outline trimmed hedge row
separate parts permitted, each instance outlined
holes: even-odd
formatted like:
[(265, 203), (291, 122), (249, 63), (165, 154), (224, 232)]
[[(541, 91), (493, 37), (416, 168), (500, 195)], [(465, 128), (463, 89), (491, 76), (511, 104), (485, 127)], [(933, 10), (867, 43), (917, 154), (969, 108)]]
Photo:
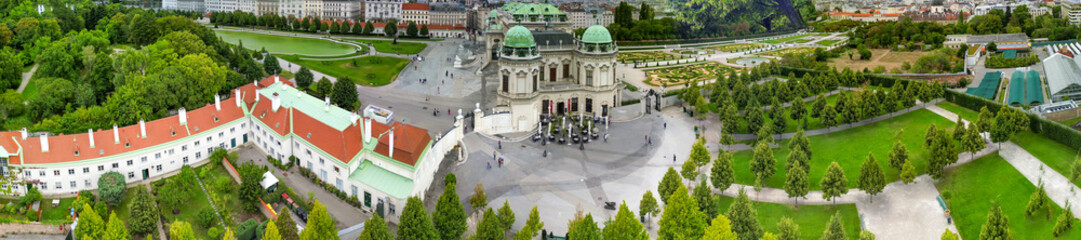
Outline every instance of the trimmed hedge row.
[[(1038, 115), (1026, 111), (1025, 114), (1029, 117), (1030, 123), (1029, 129), (1035, 133), (1075, 149), (1081, 149), (1081, 132), (1060, 123), (1043, 118)], [(952, 102), (958, 105), (978, 112), (982, 107), (987, 107), (991, 112), (996, 113), (1005, 106), (997, 102), (963, 93), (950, 90), (945, 92), (944, 97), (947, 101)], [(869, 81), (873, 84), (885, 87), (890, 87), (896, 82), (907, 84), (913, 80), (870, 74), (861, 73), (857, 75), (863, 80)], [(785, 67), (781, 66), (782, 74), (794, 73), (798, 76), (809, 73), (820, 73), (823, 71), (808, 69)]]

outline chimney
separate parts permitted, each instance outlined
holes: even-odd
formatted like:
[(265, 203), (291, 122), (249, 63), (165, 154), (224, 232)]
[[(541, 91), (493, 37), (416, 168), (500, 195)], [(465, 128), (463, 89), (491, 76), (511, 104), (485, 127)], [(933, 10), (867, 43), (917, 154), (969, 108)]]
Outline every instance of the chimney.
[(273, 111), (277, 111), (279, 108), (281, 103), (280, 102), (279, 94), (278, 93), (274, 93), (271, 98), (272, 104), (272, 109)]
[(145, 124), (145, 121), (141, 119), (139, 122), (141, 136), (142, 138), (146, 138), (147, 136)]
[(93, 129), (88, 129), (88, 136), (89, 140), (90, 148), (94, 148), (95, 146), (95, 141), (93, 133)]
[(235, 96), (234, 96), (237, 107), (243, 106), (242, 105), (242, 101), (241, 94), (239, 89), (236, 89), (235, 92)]
[(41, 144), (42, 153), (43, 152), (48, 152), (49, 150), (49, 145), (47, 137), (47, 133), (40, 135), (39, 137)]
[(181, 125), (186, 125), (187, 121), (187, 118), (186, 109), (182, 107), (178, 110), (179, 121)]
[(24, 127), (21, 131), (21, 136), (22, 140), (26, 140), (27, 139), (29, 134), (28, 133), (27, 128)]
[(280, 76), (276, 75), (274, 77), (274, 83), (279, 83), (280, 81), (279, 77)]
[(329, 97), (325, 97), (325, 111), (329, 111), (329, 109), (331, 102), (330, 104), (330, 99)]
[(113, 125), (113, 126), (114, 144), (118, 144), (120, 141), (119, 137), (118, 128), (116, 124)]
[(215, 94), (215, 106), (216, 110), (220, 111), (221, 110), (220, 101), (220, 95)]
[(365, 118), (364, 120), (363, 133), (363, 142), (369, 142), (371, 137), (371, 118)]
[(393, 159), (395, 142), (395, 136), (393, 128), (390, 132), (389, 141), (388, 157), (392, 159)]
[(352, 124), (357, 123), (359, 116), (357, 113), (353, 112), (351, 114), (350, 123)]

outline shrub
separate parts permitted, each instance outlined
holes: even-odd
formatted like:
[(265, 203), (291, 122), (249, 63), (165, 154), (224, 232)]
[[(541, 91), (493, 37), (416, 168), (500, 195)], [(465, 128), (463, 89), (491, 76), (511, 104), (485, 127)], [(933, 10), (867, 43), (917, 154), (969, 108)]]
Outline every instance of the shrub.
[(38, 221), (38, 216), (36, 211), (27, 211), (25, 215), (28, 221)]
[(216, 220), (216, 216), (213, 209), (210, 207), (203, 207), (198, 214), (198, 222), (202, 227), (206, 228), (211, 226), (215, 224)]
[(125, 178), (122, 174), (114, 171), (101, 175), (98, 180), (98, 192), (102, 201), (111, 206), (118, 206), (123, 200), (126, 189)]
[(207, 234), (210, 238), (211, 239), (219, 239), (222, 233), (222, 230), (217, 227), (212, 227), (208, 229)]

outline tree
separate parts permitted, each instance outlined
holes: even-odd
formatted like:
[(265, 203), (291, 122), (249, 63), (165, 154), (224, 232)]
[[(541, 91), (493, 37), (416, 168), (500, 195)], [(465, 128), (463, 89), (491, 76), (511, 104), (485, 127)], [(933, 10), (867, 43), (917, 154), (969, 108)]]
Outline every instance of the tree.
[(1046, 210), (1048, 214), (1047, 213), (1047, 218), (1050, 219), (1050, 214), (1051, 214), (1048, 201), (1049, 201), (1048, 197), (1045, 191), (1044, 184), (1041, 182), (1038, 189), (1030, 196), (1030, 200), (1027, 204), (1025, 211), (1026, 217), (1030, 217), (1040, 211)]
[(845, 234), (844, 226), (842, 224), (840, 216), (840, 212), (838, 212), (832, 216), (828, 224), (827, 223), (827, 228), (823, 233), (821, 240), (842, 240), (846, 239)]
[(804, 103), (803, 98), (798, 96), (793, 99), (789, 108), (789, 115), (792, 119), (796, 120), (803, 119), (807, 111)]
[(175, 221), (170, 224), (169, 235), (169, 239), (174, 240), (196, 240), (198, 239), (195, 234), (190, 224), (186, 222), (182, 221)]
[(358, 240), (390, 240), (394, 239), (393, 235), (391, 234), (387, 225), (383, 218), (380, 217), (379, 214), (372, 214), (372, 216), (369, 220), (365, 222), (365, 226)]
[(644, 21), (653, 20), (654, 18), (654, 9), (649, 5), (644, 2), (643, 2), (640, 7), (639, 17), (639, 21)]
[(821, 117), (827, 105), (827, 103), (823, 94), (819, 94), (814, 101), (810, 113), (810, 117), (817, 118)]
[(483, 210), (487, 205), (487, 197), (485, 193), (484, 187), (482, 183), (477, 183), (474, 189), (474, 192), (469, 201), (471, 205), (474, 210)]
[(802, 165), (798, 162), (795, 162), (796, 166), (791, 167), (786, 174), (785, 191), (790, 198), (794, 198), (795, 202), (798, 208), (798, 199), (805, 197), (808, 192), (809, 184), (807, 173), (803, 169)]
[(659, 184), (658, 188), (658, 192), (662, 201), (667, 204), (669, 196), (675, 192), (678, 188), (682, 187), (682, 185), (679, 174), (678, 174), (673, 167), (669, 167), (668, 171), (666, 173)]
[(741, 240), (752, 240), (757, 239), (761, 236), (763, 231), (757, 219), (757, 211), (753, 208), (752, 204), (744, 191), (741, 189), (737, 198), (731, 205), (725, 215), (731, 221), (732, 227), (732, 231), (736, 233)]
[(416, 37), (418, 33), (418, 28), (415, 22), (411, 21), (408, 22), (406, 33), (408, 37)]
[(828, 129), (833, 126), (836, 126), (838, 123), (837, 119), (838, 115), (836, 111), (833, 106), (826, 105), (822, 113), (821, 121), (823, 125), (827, 126), (827, 130)]
[(980, 109), (978, 120), (976, 122), (977, 129), (981, 132), (988, 132), (992, 131), (992, 124), (995, 118), (993, 113), (985, 106)]
[(705, 138), (698, 138), (692, 147), (690, 154), (689, 153), (690, 160), (694, 161), (696, 166), (703, 166), (707, 165), (710, 161), (709, 150), (704, 146)]
[(1008, 141), (1012, 134), (1012, 120), (1010, 116), (1008, 108), (1003, 108), (995, 117), (995, 119), (991, 127), (991, 138), (992, 142), (997, 143), (1001, 146), (1001, 142)]
[(836, 197), (838, 197), (848, 192), (848, 182), (842, 169), (835, 160), (828, 168), (826, 173), (821, 180), (820, 183), (823, 193), (823, 198), (834, 201), (834, 206)]
[(594, 220), (591, 214), (587, 214), (583, 217), (579, 217), (569, 222), (569, 226), (568, 239), (571, 235), (576, 240), (582, 239), (583, 240), (601, 240), (603, 239), (601, 231)]
[(651, 191), (647, 190), (640, 201), (639, 210), (640, 217), (651, 217), (656, 215), (660, 210), (658, 205)]
[(398, 35), (397, 21), (392, 21), (385, 24), (384, 28), (384, 32), (385, 36), (392, 37), (396, 39)]
[(993, 205), (989, 212), (987, 220), (982, 226), (979, 239), (984, 240), (1009, 239), (1013, 239), (1010, 235), (1009, 228), (1008, 217), (1004, 216), (1001, 209), (998, 205)]
[(873, 197), (882, 191), (886, 184), (885, 178), (883, 170), (875, 159), (873, 155), (869, 153), (868, 157), (861, 166), (859, 177), (857, 182), (858, 188), (869, 194), (871, 196), (871, 200), (873, 203)]
[(131, 239), (131, 238), (125, 225), (125, 223), (116, 216), (115, 212), (109, 214), (109, 220), (103, 236), (102, 237), (103, 240), (127, 240)]
[(1071, 167), (1070, 166), (1071, 171), (1069, 179), (1071, 182), (1075, 182), (1081, 179), (1081, 157), (1077, 158), (1076, 157), (1073, 163), (1072, 162)]
[(935, 125), (931, 124), (925, 134), (925, 147), (930, 147), (935, 138), (936, 133), (937, 135), (938, 130), (937, 130)]
[(504, 205), (498, 209), (498, 216), (502, 224), (504, 229), (511, 229), (515, 221), (515, 217), (514, 213), (509, 206), (509, 202), (505, 199)]
[(709, 178), (713, 187), (715, 187), (722, 191), (722, 192), (731, 186), (734, 181), (735, 174), (732, 159), (732, 154), (726, 151), (722, 151), (714, 162), (710, 170), (711, 174)]
[(145, 188), (138, 187), (134, 191), (134, 198), (129, 207), (130, 211), (129, 224), (132, 232), (140, 234), (150, 233), (156, 230), (159, 217), (158, 216), (159, 212), (152, 198)]
[(715, 216), (719, 213), (719, 207), (714, 199), (712, 192), (705, 180), (706, 179), (702, 179), (700, 184), (693, 189), (692, 197), (698, 202), (699, 211), (705, 214), (707, 218), (705, 219), (709, 219)]
[(993, 42), (991, 42), (987, 44), (986, 47), (985, 47), (988, 52), (993, 52), (997, 51), (997, 45)]
[(101, 175), (98, 180), (98, 195), (102, 201), (111, 206), (118, 206), (123, 201), (126, 189), (126, 184), (125, 177), (118, 172), (112, 171)]
[(791, 218), (787, 217), (782, 217), (781, 221), (777, 223), (778, 239), (781, 240), (796, 240), (800, 239), (799, 227)]
[(1063, 233), (1071, 229), (1075, 218), (1071, 210), (1071, 207), (1068, 202), (1065, 209), (1062, 213), (1057, 219), (1055, 226), (1053, 228), (1053, 235), (1056, 237), (1060, 236)]
[(791, 171), (794, 167), (798, 167), (806, 173), (810, 170), (808, 165), (810, 162), (804, 151), (802, 147), (797, 146), (791, 150), (789, 154), (786, 158), (786, 171)]
[(140, 46), (147, 45), (156, 41), (161, 34), (160, 26), (156, 22), (157, 18), (150, 14), (137, 14), (132, 18), (131, 29), (130, 42)]
[[(796, 147), (799, 147), (804, 154), (808, 160), (811, 159), (812, 154), (811, 152), (810, 143), (804, 132), (802, 127), (800, 127), (793, 136), (790, 141), (788, 146), (790, 150), (795, 151)], [(804, 167), (806, 167), (805, 171), (809, 171), (809, 165), (805, 164)]]
[[(4, 44), (0, 44), (0, 90), (13, 89), (17, 88), (21, 82), (21, 71), (23, 64), (21, 59), (16, 56), (16, 53), (9, 48), (3, 48)], [(7, 28), (2, 24), (0, 24), (0, 34)], [(0, 37), (0, 43), (4, 42), (1, 35)]]
[(862, 240), (875, 240), (875, 235), (871, 232), (865, 229), (864, 230), (860, 232), (859, 239)]
[(889, 166), (900, 171), (901, 171), (904, 165), (904, 164), (908, 162), (908, 152), (906, 148), (902, 142), (899, 139), (894, 145), (889, 155)]
[(915, 169), (911, 162), (907, 161), (906, 161), (901, 170), (900, 177), (903, 183), (908, 184), (914, 182), (916, 175)]
[(313, 82), (314, 76), (312, 72), (306, 66), (302, 66), (299, 70), (295, 75), (295, 79), (296, 83), (299, 88), (308, 88)]
[(261, 240), (281, 240), (283, 239), (279, 232), (278, 228), (273, 220), (269, 220), (264, 231), (263, 238), (262, 236)]
[(648, 240), (650, 236), (646, 231), (642, 224), (635, 218), (634, 214), (630, 211), (625, 202), (623, 202), (620, 206), (615, 218), (605, 226), (601, 232), (604, 240)]
[(659, 224), (658, 239), (699, 239), (704, 234), (704, 230), (706, 226), (706, 216), (698, 210), (698, 203), (688, 195), (688, 191), (684, 186), (679, 186), (669, 198), (661, 217)]
[(331, 97), (332, 103), (342, 108), (352, 111), (359, 108), (359, 102), (357, 90), (355, 84), (347, 77), (343, 77), (334, 83), (333, 90)]
[(526, 221), (526, 225), (515, 234), (514, 240), (529, 240), (533, 239), (544, 226), (544, 223), (540, 221), (539, 217), (539, 213), (536, 206), (534, 206), (529, 215)]
[[(278, 215), (278, 218), (276, 219), (276, 223), (279, 227), (278, 226), (279, 234), (281, 235), (283, 240), (298, 240), (299, 238), (298, 232), (295, 221), (291, 217), (290, 211), (282, 211), (282, 213)], [(374, 222), (370, 227), (375, 227)], [(385, 222), (383, 227), (386, 227)], [(388, 240), (390, 238), (385, 238)]]
[(754, 156), (750, 165), (750, 170), (757, 178), (767, 179), (773, 175), (776, 171), (775, 164), (776, 161), (772, 151), (766, 143), (760, 142), (754, 150)]
[(369, 21), (370, 22), (365, 23), (363, 31), (364, 36), (365, 35), (371, 35), (374, 30), (374, 25), (373, 23)]
[(942, 240), (959, 240), (959, 236), (948, 229), (946, 229), (945, 233), (944, 231), (940, 238)]
[(986, 148), (986, 143), (980, 135), (978, 128), (975, 124), (970, 124), (970, 126), (968, 129), (962, 142), (962, 147), (965, 149), (963, 150), (971, 153), (974, 158), (974, 153)]
[[(334, 225), (334, 221), (329, 214), (326, 207), (317, 200), (315, 200), (307, 222), (305, 228), (300, 233), (300, 240), (319, 240), (340, 239), (337, 235), (337, 231)], [(409, 207), (407, 203), (406, 209), (401, 213), (403, 226), (405, 226), (405, 219), (410, 217), (405, 214), (409, 211)], [(428, 239), (435, 239), (433, 238), (425, 238)], [(428, 224), (430, 228), (430, 221)]]
[(429, 29), (427, 24), (424, 24), (420, 26), (419, 36), (424, 37), (430, 36), (429, 35)]
[(499, 218), (492, 209), (488, 209), (484, 211), (482, 220), (477, 227), (477, 234), (475, 237), (476, 239), (487, 240), (501, 240), (505, 239), (504, 229), (502, 228), (502, 224), (499, 219)]
[(739, 238), (734, 231), (733, 233), (731, 226), (731, 222), (723, 215), (717, 215), (712, 221), (709, 227), (706, 228), (703, 239), (714, 240), (736, 240)]
[(79, 214), (79, 227), (75, 229), (75, 236), (78, 236), (82, 239), (101, 239), (105, 234), (105, 223), (100, 216), (89, 204), (84, 204), (80, 213)]
[[(241, 180), (241, 184), (238, 192), (241, 200), (245, 203), (244, 206), (245, 211), (250, 212), (254, 212), (259, 211), (255, 204), (259, 201), (259, 197), (262, 195), (263, 189), (258, 183), (263, 179), (263, 175), (266, 171), (262, 168), (257, 166), (251, 162), (246, 162), (241, 164), (238, 170)], [(195, 175), (189, 178), (194, 179)]]
[(929, 168), (930, 174), (934, 179), (941, 179), (944, 175), (944, 168), (950, 164), (955, 163), (958, 159), (958, 155), (951, 139), (946, 136), (945, 132), (938, 132), (935, 136), (929, 150), (930, 150)]
[(967, 127), (966, 129), (965, 124), (959, 115), (956, 125), (953, 129), (954, 130), (952, 136), (954, 140), (959, 141), (963, 141), (967, 132)]
[(328, 80), (326, 77), (322, 77), (319, 81), (315, 82), (315, 83), (311, 88), (312, 91), (316, 93), (321, 97), (329, 97), (332, 93), (334, 84)]
[(402, 211), (399, 228), (397, 232), (399, 240), (411, 240), (415, 239), (422, 240), (433, 240), (438, 238), (436, 230), (431, 221), (422, 201), (417, 197), (410, 197), (407, 201), (405, 208)]
[(695, 178), (696, 178), (698, 174), (697, 165), (692, 159), (688, 159), (683, 163), (681, 171), (681, 174), (683, 178), (693, 182)]
[[(432, 213), (433, 223), (442, 240), (448, 240), (459, 239), (466, 230), (466, 215), (456, 192), (456, 183), (450, 182), (445, 188), (436, 205), (435, 211)], [(454, 175), (448, 174), (448, 178)]]

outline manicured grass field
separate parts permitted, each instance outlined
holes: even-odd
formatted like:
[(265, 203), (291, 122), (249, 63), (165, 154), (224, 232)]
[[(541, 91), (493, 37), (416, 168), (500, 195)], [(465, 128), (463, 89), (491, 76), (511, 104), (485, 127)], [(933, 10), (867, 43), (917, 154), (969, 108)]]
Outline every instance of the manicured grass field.
[(339, 78), (348, 77), (358, 84), (366, 86), (380, 86), (385, 85), (393, 81), (409, 62), (409, 59), (380, 56), (368, 56), (350, 59), (329, 61), (301, 60), (295, 56), (292, 55), (288, 56), (281, 56), (281, 58), (300, 65), (306, 66), (316, 71), (321, 72)]
[(816, 43), (823, 46), (829, 46), (835, 43), (840, 41), (841, 40), (828, 39), (827, 40), (823, 40)]
[(954, 113), (958, 115), (965, 120), (972, 122), (978, 121), (979, 114), (978, 112), (955, 104), (951, 102), (944, 101), (937, 104), (937, 106)]
[[(776, 224), (784, 217), (789, 217), (798, 225), (801, 235), (801, 239), (812, 240), (819, 239), (826, 228), (829, 221), (833, 214), (840, 213), (847, 239), (856, 239), (860, 230), (860, 223), (857, 210), (855, 204), (841, 204), (836, 206), (828, 205), (800, 205), (798, 209), (791, 205), (773, 203), (755, 202), (755, 208), (758, 214), (758, 220), (762, 228), (765, 232), (778, 233)], [(721, 214), (725, 213), (731, 204), (736, 199), (731, 197), (721, 196), (718, 202), (721, 209)]]
[(22, 95), (24, 100), (29, 100), (37, 97), (38, 93), (38, 79), (31, 78), (24, 90), (23, 89)]
[[(888, 167), (888, 153), (899, 139), (906, 147), (917, 173), (927, 172), (926, 151), (923, 146), (925, 130), (933, 123), (939, 128), (950, 127), (955, 125), (948, 120), (928, 110), (922, 109), (883, 121), (847, 130), (808, 137), (812, 154), (809, 177), (810, 189), (820, 190), (819, 183), (831, 161), (837, 161), (843, 169), (851, 188), (856, 188), (859, 168), (870, 152), (885, 170), (887, 182), (897, 181), (898, 170)], [(776, 173), (765, 181), (765, 187), (784, 188), (786, 158), (789, 151), (787, 147), (788, 140), (778, 142), (782, 147), (774, 150)], [(756, 180), (749, 170), (754, 151), (747, 150), (734, 153), (734, 167), (736, 171), (736, 182), (752, 186)], [(902, 129), (904, 134), (897, 135)]]
[(341, 55), (352, 53), (356, 51), (355, 47), (349, 45), (337, 43), (328, 40), (270, 35), (246, 32), (228, 31), (214, 31), (217, 35), (227, 42), (235, 44), (242, 42), (246, 48), (258, 51), (265, 47), (267, 51), (274, 53), (310, 55), (314, 56)]
[(758, 42), (774, 44), (778, 44), (787, 42), (792, 41), (806, 37), (812, 35), (810, 34), (798, 34), (800, 35), (795, 35), (787, 37), (780, 38), (768, 40), (763, 40)]
[[(1030, 131), (1025, 131), (1017, 134), (1011, 140), (1057, 172), (1069, 177), (1071, 172), (1070, 167), (1074, 160), (1078, 158), (1079, 151), (1068, 146), (1042, 136)], [(1076, 185), (1081, 185), (1081, 181), (1073, 183)]]
[(1031, 194), (1038, 188), (1030, 182), (1006, 161), (996, 154), (992, 154), (952, 169), (948, 170), (945, 180), (935, 184), (946, 200), (952, 215), (963, 239), (978, 239), (981, 227), (986, 221), (988, 213), (994, 203), (1000, 206), (1004, 214), (1009, 219), (1010, 232), (1014, 239), (1081, 239), (1081, 230), (1074, 228), (1058, 238), (1053, 238), (1051, 233), (1056, 219), (1061, 211), (1061, 207), (1052, 202), (1050, 221), (1046, 212), (1038, 213), (1031, 218), (1026, 217), (1024, 213)]
[(71, 210), (69, 209), (76, 198), (62, 198), (57, 206), (53, 207), (51, 203), (53, 199), (42, 199), (41, 204), (42, 208), (40, 218), (41, 222), (52, 221), (57, 221), (70, 220), (69, 215)]
[(368, 44), (372, 44), (376, 51), (384, 53), (401, 54), (417, 54), (424, 50), (428, 45), (424, 43), (404, 42), (399, 41), (397, 44), (394, 44), (392, 40), (366, 40), (350, 39), (350, 41), (361, 43), (366, 46)]
[(1064, 121), (1060, 121), (1060, 123), (1065, 124), (1063, 125), (1071, 126), (1079, 122), (1081, 122), (1081, 118), (1075, 118), (1073, 119), (1069, 119)]

